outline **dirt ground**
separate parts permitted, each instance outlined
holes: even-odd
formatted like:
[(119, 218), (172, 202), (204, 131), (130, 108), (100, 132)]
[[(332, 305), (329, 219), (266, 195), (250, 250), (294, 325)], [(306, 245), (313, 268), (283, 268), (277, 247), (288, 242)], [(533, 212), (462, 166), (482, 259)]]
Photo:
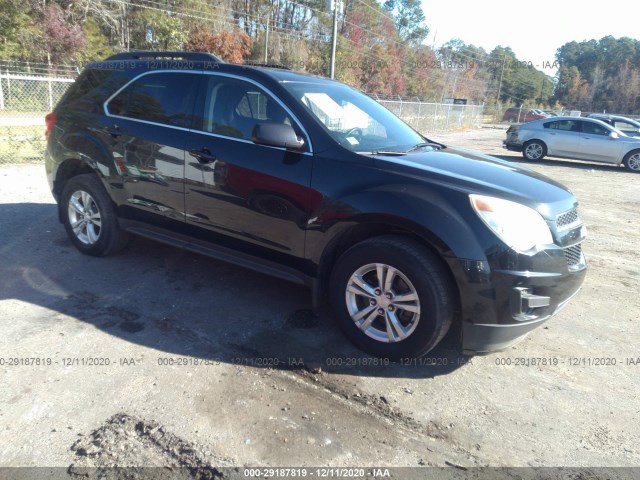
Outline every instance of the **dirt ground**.
[[(640, 311), (638, 249), (640, 242), (640, 176), (615, 167), (550, 159), (534, 164), (500, 148), (505, 129), (486, 129), (436, 135), (432, 138), (523, 163), (568, 185), (581, 202), (580, 212), (590, 234), (584, 247), (590, 268), (582, 291), (565, 310), (516, 346), (504, 352), (469, 359), (461, 356), (453, 338), (448, 338), (423, 361), (412, 365), (387, 364), (355, 350), (333, 324), (329, 310), (310, 311), (310, 294), (304, 288), (217, 261), (137, 238), (125, 251), (106, 259), (83, 256), (72, 247), (58, 221), (42, 165), (0, 166), (0, 467), (31, 466), (63, 467), (80, 479), (84, 467), (184, 466), (186, 478), (196, 478), (202, 466), (377, 466), (640, 467)], [(547, 359), (534, 367), (527, 359)]]

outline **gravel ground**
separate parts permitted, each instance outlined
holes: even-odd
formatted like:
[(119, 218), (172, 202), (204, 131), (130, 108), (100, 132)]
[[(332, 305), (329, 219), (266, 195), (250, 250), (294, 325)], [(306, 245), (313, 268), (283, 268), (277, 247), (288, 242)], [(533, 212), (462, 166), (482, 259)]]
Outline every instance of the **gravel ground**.
[[(41, 164), (0, 168), (0, 467), (29, 466), (70, 467), (71, 475), (85, 467), (134, 466), (182, 466), (187, 478), (197, 478), (203, 466), (389, 466), (640, 467), (640, 379), (639, 269), (635, 259), (639, 239), (640, 177), (615, 167), (550, 159), (534, 164), (500, 148), (505, 130), (498, 128), (434, 135), (434, 139), (523, 163), (568, 185), (581, 202), (581, 214), (590, 234), (584, 248), (591, 267), (581, 293), (565, 310), (518, 345), (504, 352), (470, 359), (461, 357), (451, 337), (429, 355), (432, 364), (386, 365), (353, 349), (333, 324), (329, 310), (310, 311), (310, 293), (298, 286), (142, 239), (135, 239), (125, 251), (108, 258), (86, 258), (73, 249), (58, 221)], [(515, 365), (520, 359), (547, 358), (547, 365)]]

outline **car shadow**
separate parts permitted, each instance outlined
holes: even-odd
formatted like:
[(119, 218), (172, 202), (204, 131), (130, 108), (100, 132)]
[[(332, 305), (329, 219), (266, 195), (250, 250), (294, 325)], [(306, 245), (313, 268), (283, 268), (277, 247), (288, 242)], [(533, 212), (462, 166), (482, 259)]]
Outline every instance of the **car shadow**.
[(310, 291), (303, 287), (209, 258), (140, 238), (135, 238), (125, 250), (112, 256), (99, 258), (83, 255), (74, 248), (57, 218), (55, 204), (18, 203), (0, 204), (0, 300), (14, 299), (57, 312), (56, 320), (78, 319), (122, 340), (156, 349), (161, 357), (186, 357), (265, 368), (335, 373), (348, 375), (408, 378), (430, 378), (452, 372), (470, 360), (460, 351), (458, 330), (454, 330), (424, 359), (394, 363), (366, 355), (350, 344), (334, 322), (328, 307), (312, 310)]
[(550, 167), (567, 168), (594, 171), (603, 171), (619, 173), (630, 173), (624, 168), (618, 165), (595, 163), (585, 161), (570, 159), (558, 159), (546, 157), (542, 160), (536, 161), (531, 161), (526, 159), (520, 154), (514, 154), (495, 155), (491, 155), (497, 158), (526, 166), (535, 166), (537, 165)]

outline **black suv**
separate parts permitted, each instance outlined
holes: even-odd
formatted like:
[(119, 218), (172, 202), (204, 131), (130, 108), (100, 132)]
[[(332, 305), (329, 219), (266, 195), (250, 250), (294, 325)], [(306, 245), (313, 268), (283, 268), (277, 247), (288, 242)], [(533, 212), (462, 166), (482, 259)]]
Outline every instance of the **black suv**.
[(102, 257), (124, 247), (130, 234), (145, 236), (311, 287), (314, 306), (329, 298), (340, 326), (354, 343), (368, 352), (393, 359), (421, 355), (432, 349), (453, 325), (459, 327), (465, 352), (489, 352), (511, 345), (559, 311), (579, 289), (587, 269), (581, 247), (586, 232), (577, 214), (577, 201), (565, 187), (537, 173), (511, 163), (428, 140), (369, 97), (342, 83), (274, 68), (227, 64), (208, 54), (173, 52), (137, 52), (116, 55), (87, 67), (46, 120), (48, 136), (46, 168), (52, 192), (59, 205), (59, 217), (74, 245), (83, 253)]

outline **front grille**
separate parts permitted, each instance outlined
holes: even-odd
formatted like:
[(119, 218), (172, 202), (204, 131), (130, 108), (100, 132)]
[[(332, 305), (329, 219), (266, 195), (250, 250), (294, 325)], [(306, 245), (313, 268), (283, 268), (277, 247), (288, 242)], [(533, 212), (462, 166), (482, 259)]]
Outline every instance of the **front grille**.
[(582, 249), (581, 244), (577, 244), (569, 247), (564, 248), (564, 253), (567, 263), (570, 268), (580, 264), (582, 260)]
[(557, 228), (560, 230), (567, 228), (572, 225), (579, 223), (580, 220), (578, 214), (577, 209), (573, 209), (558, 215), (556, 219)]

